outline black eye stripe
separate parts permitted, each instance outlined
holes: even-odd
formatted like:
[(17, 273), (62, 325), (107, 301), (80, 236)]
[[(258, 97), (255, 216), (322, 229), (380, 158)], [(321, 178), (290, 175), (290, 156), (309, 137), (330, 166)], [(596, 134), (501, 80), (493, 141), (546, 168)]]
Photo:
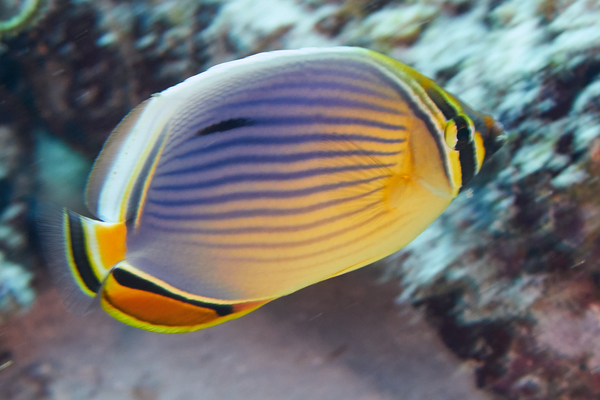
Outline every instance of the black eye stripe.
[(455, 147), (456, 150), (461, 150), (465, 149), (471, 146), (467, 146), (472, 140), (472, 136), (473, 132), (472, 131), (471, 126), (467, 121), (465, 117), (461, 115), (458, 115), (453, 118), (453, 120), (456, 126), (457, 132), (456, 136), (457, 140), (457, 144)]
[(457, 135), (457, 140), (460, 142), (469, 142), (471, 138), (471, 133), (469, 129), (465, 127), (458, 130)]
[(464, 148), (459, 150), (459, 160), (461, 168), (461, 172), (462, 182), (460, 191), (462, 191), (474, 176), (476, 169), (475, 148), (475, 144), (472, 142), (465, 144)]
[(451, 105), (448, 102), (438, 91), (432, 88), (425, 89), (428, 97), (429, 97), (442, 113), (446, 119), (446, 120), (450, 120), (454, 118), (457, 114), (456, 109)]
[(464, 115), (457, 115), (452, 119), (456, 127), (456, 136), (457, 142), (454, 148), (459, 151), (459, 161), (461, 169), (461, 174), (462, 182), (460, 191), (462, 191), (475, 175), (476, 169), (476, 151), (475, 144), (473, 141), (473, 133), (472, 126)]
[(453, 118), (455, 124), (456, 124), (458, 132), (459, 131), (465, 129), (469, 130), (470, 126), (469, 125), (463, 116), (459, 115), (458, 115)]
[(476, 155), (475, 144), (473, 141), (473, 133), (472, 124), (462, 115), (458, 114), (457, 110), (437, 91), (430, 87), (426, 92), (428, 96), (434, 103), (442, 113), (449, 123), (454, 123), (456, 130), (456, 138), (457, 142), (454, 149), (459, 151), (459, 161), (461, 168), (461, 173), (462, 183), (460, 191), (462, 191), (475, 175), (476, 167)]

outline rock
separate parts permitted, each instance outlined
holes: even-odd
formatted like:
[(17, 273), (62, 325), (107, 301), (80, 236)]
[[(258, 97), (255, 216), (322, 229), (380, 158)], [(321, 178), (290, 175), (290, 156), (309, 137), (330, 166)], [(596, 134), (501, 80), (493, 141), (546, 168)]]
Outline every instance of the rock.
[[(600, 132), (600, 113), (597, 106), (600, 52), (600, 41), (596, 34), (600, 27), (600, 4), (585, 1), (537, 2), (506, 1), (490, 10), (490, 3), (484, 2), (458, 17), (442, 14), (422, 32), (421, 39), (409, 48), (397, 49), (396, 54), (432, 76), (447, 80), (446, 87), (467, 101), (500, 116), (510, 135), (510, 141), (498, 156), (490, 171), (474, 182), (468, 196), (459, 197), (427, 231), (398, 254), (387, 260), (390, 274), (401, 276), (405, 287), (401, 299), (421, 307), (446, 343), (461, 358), (477, 361), (476, 375), (479, 386), (510, 399), (588, 399), (600, 396), (600, 370), (597, 366), (599, 348), (597, 311), (600, 306), (599, 288), (600, 264), (598, 247), (600, 204), (597, 199), (599, 175), (597, 145)], [(478, 40), (459, 40), (477, 35)]]
[(28, 309), (33, 302), (34, 294), (30, 285), (33, 275), (31, 271), (32, 267), (32, 258), (29, 251), (28, 234), (25, 222), (27, 218), (27, 200), (32, 188), (32, 176), (29, 165), (31, 161), (25, 154), (25, 144), (19, 139), (14, 125), (8, 124), (0, 125), (0, 322), (13, 312)]

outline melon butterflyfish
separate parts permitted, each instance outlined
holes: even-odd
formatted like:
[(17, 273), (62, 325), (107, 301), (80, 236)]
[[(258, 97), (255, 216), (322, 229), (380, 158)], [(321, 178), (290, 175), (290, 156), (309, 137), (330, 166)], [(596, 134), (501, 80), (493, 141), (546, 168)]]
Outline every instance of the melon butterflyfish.
[(63, 208), (43, 213), (40, 232), (46, 260), (69, 306), (76, 309), (86, 308), (94, 297), (111, 316), (134, 327), (165, 333), (194, 331), (242, 316), (268, 302), (312, 284), (368, 265), (401, 249), (431, 224), (479, 171), (484, 163), (503, 143), (502, 127), (490, 116), (476, 112), (428, 78), (394, 59), (362, 48), (338, 47), (268, 52), (221, 64), (151, 97), (132, 111), (114, 130), (94, 164), (86, 189), (86, 204), (94, 218), (85, 217)]

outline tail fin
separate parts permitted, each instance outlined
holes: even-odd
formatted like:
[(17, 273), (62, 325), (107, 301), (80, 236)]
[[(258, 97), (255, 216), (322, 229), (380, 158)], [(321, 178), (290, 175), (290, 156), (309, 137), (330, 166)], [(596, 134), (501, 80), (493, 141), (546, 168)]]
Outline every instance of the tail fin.
[(101, 287), (102, 283), (114, 265), (125, 258), (125, 243), (126, 229), (124, 223), (107, 223), (85, 217), (61, 207), (49, 205), (44, 205), (39, 208), (37, 219), (43, 255), (46, 262), (50, 269), (52, 278), (69, 310), (78, 313), (84, 313)]

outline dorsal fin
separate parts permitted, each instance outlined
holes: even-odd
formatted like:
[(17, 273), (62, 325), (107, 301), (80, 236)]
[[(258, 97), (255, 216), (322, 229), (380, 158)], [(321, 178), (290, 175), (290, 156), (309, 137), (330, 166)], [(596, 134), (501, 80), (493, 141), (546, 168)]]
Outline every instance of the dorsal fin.
[(95, 161), (92, 171), (88, 179), (85, 197), (85, 201), (88, 208), (96, 217), (99, 217), (99, 202), (100, 193), (107, 179), (107, 176), (111, 170), (116, 156), (123, 147), (124, 143), (140, 118), (150, 99), (148, 99), (140, 104), (127, 114), (112, 132)]
[(86, 204), (91, 212), (101, 220), (109, 222), (121, 222), (131, 219), (136, 215), (138, 203), (135, 199), (140, 197), (138, 191), (144, 188), (139, 184), (144, 181), (144, 176), (153, 164), (166, 134), (165, 126), (168, 118), (164, 111), (160, 96), (154, 96), (133, 109), (115, 129), (107, 141), (95, 163), (91, 174), (89, 178), (86, 193)]

